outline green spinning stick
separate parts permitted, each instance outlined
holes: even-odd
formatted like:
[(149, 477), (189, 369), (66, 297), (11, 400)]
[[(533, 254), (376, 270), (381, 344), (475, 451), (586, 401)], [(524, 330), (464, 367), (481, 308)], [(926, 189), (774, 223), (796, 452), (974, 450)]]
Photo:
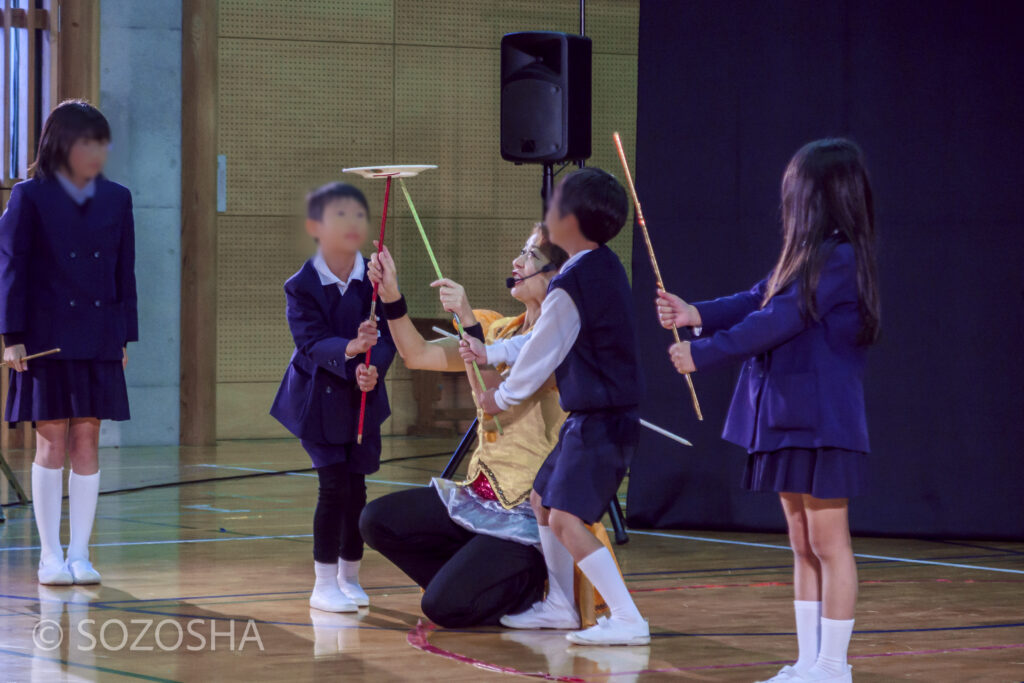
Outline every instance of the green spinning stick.
[[(419, 217), (403, 179), (399, 176), (399, 182), (415, 223), (418, 229), (427, 252), (439, 280), (444, 278), (423, 225)], [(472, 361), (472, 365), (477, 380), (483, 391), (487, 390), (484, 380), (476, 361)], [(453, 313), (460, 340), (464, 338), (465, 332), (458, 315)], [(493, 419), (499, 435), (504, 433), (498, 418), (495, 415)]]

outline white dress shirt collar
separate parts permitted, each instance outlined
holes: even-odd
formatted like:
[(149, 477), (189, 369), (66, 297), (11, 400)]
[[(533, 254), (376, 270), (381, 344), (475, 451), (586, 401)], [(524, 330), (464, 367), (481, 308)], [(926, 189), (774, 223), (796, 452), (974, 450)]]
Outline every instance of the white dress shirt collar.
[(81, 206), (95, 195), (96, 183), (95, 178), (89, 180), (86, 185), (80, 188), (76, 186), (73, 182), (62, 173), (58, 171), (55, 174), (58, 181), (64, 190), (76, 204)]
[(585, 255), (594, 250), (591, 249), (587, 249), (576, 253), (567, 260), (562, 266), (559, 271), (561, 273), (565, 272), (576, 263)]
[(345, 294), (348, 287), (353, 281), (362, 280), (365, 274), (365, 265), (362, 255), (357, 253), (352, 270), (347, 280), (342, 280), (330, 270), (319, 249), (313, 259), (313, 265), (323, 286), (327, 286), (333, 284), (337, 285), (341, 294)]

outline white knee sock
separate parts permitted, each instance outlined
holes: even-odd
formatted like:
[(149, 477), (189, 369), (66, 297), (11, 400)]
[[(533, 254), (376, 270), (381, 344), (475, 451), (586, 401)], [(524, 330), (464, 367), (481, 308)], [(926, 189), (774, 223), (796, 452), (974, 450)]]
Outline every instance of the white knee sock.
[(608, 548), (603, 546), (598, 550), (593, 552), (578, 563), (579, 568), (586, 576), (601, 595), (609, 608), (613, 618), (633, 621), (643, 619), (631, 597), (622, 577)]
[(539, 532), (543, 555), (547, 569), (549, 586), (547, 601), (551, 604), (572, 609), (575, 603), (574, 594), (574, 561), (568, 550), (557, 538), (549, 526), (539, 526)]
[(820, 639), (821, 611), (821, 601), (810, 601), (794, 600), (794, 608), (799, 651), (798, 658), (794, 666), (798, 671), (803, 672), (812, 667), (818, 658)]
[(60, 542), (60, 526), (63, 491), (63, 468), (51, 469), (32, 463), (32, 504), (41, 546), (40, 565), (63, 564), (64, 554)]
[(89, 545), (97, 507), (100, 478), (99, 471), (90, 475), (80, 475), (72, 471), (69, 477), (68, 489), (69, 493), (69, 505), (70, 541), (67, 554), (68, 561), (89, 560)]
[(855, 620), (835, 620), (821, 617), (821, 640), (819, 654), (813, 669), (819, 671), (832, 674), (839, 674), (846, 671), (847, 663), (847, 652)]

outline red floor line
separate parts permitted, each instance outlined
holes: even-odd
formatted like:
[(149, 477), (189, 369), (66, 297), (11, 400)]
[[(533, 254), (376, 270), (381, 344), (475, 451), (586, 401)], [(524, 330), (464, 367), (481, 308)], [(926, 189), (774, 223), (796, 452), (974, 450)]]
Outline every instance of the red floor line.
[(562, 677), (543, 672), (528, 672), (487, 662), (440, 648), (429, 643), (428, 637), (432, 627), (424, 625), (421, 619), (414, 629), (407, 634), (407, 642), (416, 649), (459, 662), (469, 664), (481, 669), (498, 673), (504, 673), (536, 678), (546, 680), (573, 683), (585, 683), (585, 679), (573, 677)]

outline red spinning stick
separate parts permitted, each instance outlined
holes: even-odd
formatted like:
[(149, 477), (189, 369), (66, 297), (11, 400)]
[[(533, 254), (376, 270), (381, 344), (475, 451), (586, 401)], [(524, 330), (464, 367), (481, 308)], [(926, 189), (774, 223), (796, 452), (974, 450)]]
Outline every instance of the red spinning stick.
[[(384, 201), (380, 231), (378, 243), (378, 256), (383, 248), (390, 190), (393, 174), (386, 177), (386, 183)], [(357, 437), (357, 444), (362, 444), (367, 397), (367, 393), (363, 392), (361, 397)], [(374, 283), (369, 316), (369, 320), (375, 321), (375, 309), (377, 302), (379, 283)], [(368, 368), (370, 366), (372, 347), (367, 350), (365, 357), (365, 363)]]

